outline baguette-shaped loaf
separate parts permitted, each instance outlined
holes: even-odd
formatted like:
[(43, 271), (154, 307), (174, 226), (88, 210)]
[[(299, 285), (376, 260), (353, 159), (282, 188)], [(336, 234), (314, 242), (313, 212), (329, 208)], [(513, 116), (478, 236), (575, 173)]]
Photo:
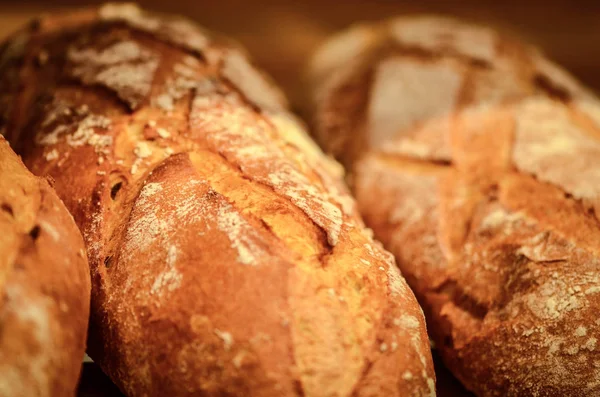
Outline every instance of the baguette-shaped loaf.
[[(446, 20), (425, 18), (390, 22), (376, 27), (361, 27), (334, 39), (319, 53), (314, 65), (317, 97), (317, 126), (325, 147), (347, 160), (356, 197), (367, 225), (393, 254), (424, 308), (431, 335), (450, 370), (478, 396), (600, 396), (600, 317), (600, 223), (597, 217), (600, 188), (600, 105), (568, 76), (537, 55), (499, 37), (491, 31)], [(346, 57), (352, 61), (326, 65)], [(372, 50), (385, 47), (388, 55)], [(370, 142), (360, 148), (358, 141)]]
[(151, 16), (130, 5), (107, 5), (94, 10), (40, 20), (6, 44), (1, 92), (5, 95), (6, 115), (5, 133), (20, 150), (27, 164), (38, 174), (53, 176), (58, 191), (83, 231), (92, 271), (92, 305), (89, 354), (128, 396), (434, 396), (434, 375), (422, 311), (388, 253), (375, 243), (355, 211), (355, 204), (342, 185), (340, 165), (325, 157), (287, 110), (282, 94), (247, 62), (241, 51), (211, 38), (188, 22)]
[(5, 139), (0, 136), (0, 396), (21, 397), (74, 397), (85, 349), (89, 311), (90, 293), (89, 271), (82, 238), (72, 218), (48, 182), (31, 174), (12, 150)]

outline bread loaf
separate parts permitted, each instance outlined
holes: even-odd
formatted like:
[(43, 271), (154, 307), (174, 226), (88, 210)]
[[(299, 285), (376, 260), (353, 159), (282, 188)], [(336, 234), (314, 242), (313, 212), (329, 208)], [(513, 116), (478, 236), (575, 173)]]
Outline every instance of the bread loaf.
[(97, 9), (42, 19), (13, 37), (5, 47), (1, 86), (6, 111), (5, 131), (35, 173), (54, 177), (56, 188), (84, 233), (92, 274), (92, 301), (89, 354), (128, 396), (434, 396), (434, 376), (423, 314), (390, 256), (370, 237), (342, 183), (340, 166), (323, 155), (287, 110), (282, 94), (248, 63), (244, 53), (223, 41), (215, 39), (185, 21), (151, 16), (131, 5), (106, 5)]
[[(348, 165), (368, 149), (376, 149), (395, 153), (400, 150), (394, 140), (426, 120), (448, 114), (473, 105), (500, 103), (524, 96), (542, 95), (563, 100), (573, 97), (590, 98), (594, 96), (567, 73), (541, 55), (537, 50), (487, 28), (468, 24), (449, 18), (423, 16), (419, 17), (403, 17), (368, 25), (358, 25), (327, 40), (312, 58), (309, 69), (314, 107), (315, 134), (320, 144)], [(412, 146), (405, 149), (417, 152), (426, 150), (411, 141)]]
[(88, 321), (90, 296), (89, 270), (81, 236), (71, 216), (47, 182), (32, 175), (15, 154), (4, 139), (0, 136), (0, 381), (0, 396), (13, 397), (62, 397), (74, 396), (84, 355)]
[(600, 106), (584, 88), (539, 55), (488, 30), (438, 18), (390, 21), (379, 26), (359, 27), (332, 40), (318, 53), (313, 66), (316, 107), (316, 129), (325, 147), (346, 161), (359, 207), (367, 225), (392, 253), (424, 308), (430, 334), (449, 368), (466, 386), (480, 396), (600, 396), (600, 320), (600, 224), (597, 210), (600, 194)]

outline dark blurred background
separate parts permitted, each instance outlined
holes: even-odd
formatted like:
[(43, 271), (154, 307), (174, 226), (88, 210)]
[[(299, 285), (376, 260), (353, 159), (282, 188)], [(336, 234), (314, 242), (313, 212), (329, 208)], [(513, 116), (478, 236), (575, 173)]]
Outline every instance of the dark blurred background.
[[(492, 26), (520, 37), (542, 48), (550, 57), (567, 68), (589, 86), (600, 91), (600, 74), (597, 70), (600, 63), (600, 0), (592, 0), (412, 0), (188, 0), (146, 0), (137, 2), (143, 6), (159, 11), (183, 14), (196, 20), (205, 26), (236, 38), (253, 54), (255, 61), (268, 71), (285, 89), (294, 102), (298, 101), (302, 86), (299, 71), (313, 49), (330, 34), (346, 27), (356, 21), (380, 19), (399, 14), (431, 13), (452, 15)], [(43, 12), (56, 11), (69, 7), (103, 3), (103, 1), (47, 0), (31, 1), (0, 0), (0, 38), (13, 30), (33, 15)]]
[[(548, 56), (564, 66), (593, 89), (600, 92), (600, 0), (445, 0), (416, 0), (412, 1), (390, 0), (161, 0), (146, 0), (137, 2), (148, 9), (185, 15), (207, 27), (235, 38), (249, 50), (257, 64), (266, 69), (285, 90), (294, 104), (298, 105), (302, 91), (301, 73), (309, 55), (326, 37), (358, 21), (381, 19), (400, 14), (430, 13), (451, 15), (490, 26), (519, 37), (541, 48)], [(30, 1), (0, 0), (0, 39), (19, 27), (34, 15), (47, 12), (59, 12), (68, 8), (103, 3), (103, 1), (47, 0)], [(104, 397), (121, 395), (94, 364), (85, 364), (79, 397)], [(441, 365), (438, 357), (434, 355), (438, 379), (438, 393), (439, 397), (469, 396)]]

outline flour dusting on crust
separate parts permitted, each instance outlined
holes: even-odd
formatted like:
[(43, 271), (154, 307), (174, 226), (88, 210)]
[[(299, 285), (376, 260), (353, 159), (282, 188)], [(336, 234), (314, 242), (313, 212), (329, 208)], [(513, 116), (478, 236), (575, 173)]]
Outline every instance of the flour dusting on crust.
[(259, 262), (257, 257), (256, 248), (252, 241), (253, 228), (249, 226), (237, 211), (227, 204), (223, 204), (218, 209), (218, 215), (217, 222), (219, 229), (227, 234), (233, 247), (237, 250), (239, 263), (256, 266)]
[(285, 103), (282, 93), (266, 80), (266, 78), (252, 66), (244, 55), (237, 51), (229, 51), (223, 60), (222, 74), (235, 85), (246, 98), (261, 109), (273, 111), (282, 111)]
[(368, 116), (369, 142), (372, 147), (379, 147), (389, 140), (397, 137), (408, 128), (413, 127), (419, 122), (431, 117), (442, 117), (451, 112), (457, 104), (460, 90), (463, 82), (461, 74), (450, 65), (440, 64), (423, 64), (401, 58), (389, 58), (378, 65), (374, 84), (371, 90), (371, 98), (368, 109)]
[(191, 56), (186, 56), (181, 63), (175, 64), (171, 73), (165, 82), (163, 92), (152, 99), (154, 105), (165, 111), (172, 111), (177, 101), (185, 96), (193, 89), (202, 90), (204, 84), (211, 84), (200, 80), (201, 72), (201, 64), (197, 59)]
[(591, 165), (600, 157), (600, 141), (591, 137), (584, 132), (570, 116), (567, 108), (550, 100), (536, 99), (524, 103), (517, 107), (516, 112), (517, 127), (513, 158), (517, 167), (525, 172), (531, 173), (540, 179), (557, 185), (570, 193), (575, 197), (583, 199), (596, 199), (600, 197), (600, 168)]
[(448, 52), (486, 62), (493, 62), (497, 57), (497, 44), (498, 38), (495, 32), (489, 28), (467, 24), (448, 18), (423, 17), (419, 18), (399, 18), (391, 22), (390, 27), (391, 35), (400, 43), (407, 46), (420, 48), (435, 53), (443, 53)]
[(341, 209), (329, 200), (327, 190), (314, 181), (309, 180), (288, 157), (278, 141), (271, 136), (275, 133), (270, 125), (257, 119), (254, 113), (233, 96), (225, 97), (199, 95), (195, 98), (192, 106), (191, 123), (192, 129), (201, 133), (214, 148), (240, 167), (244, 173), (254, 180), (272, 187), (277, 192), (285, 196), (304, 212), (309, 218), (326, 231), (329, 243), (333, 246), (337, 244), (343, 221), (343, 215)]
[[(51, 352), (53, 339), (57, 337), (51, 323), (52, 304), (48, 298), (37, 297), (33, 300), (29, 292), (16, 285), (8, 284), (5, 289), (6, 303), (2, 313), (14, 316), (20, 323), (29, 325), (27, 332), (23, 337), (32, 344), (26, 347), (34, 350), (26, 355), (26, 362), (21, 362), (7, 368), (0, 363), (0, 396), (22, 395), (26, 391), (32, 391), (32, 384), (36, 385), (36, 391), (40, 397), (51, 397), (51, 380), (48, 376), (47, 367), (53, 365)], [(10, 326), (5, 332), (11, 332)], [(3, 343), (0, 337), (0, 348)], [(13, 346), (5, 346), (10, 349)]]
[[(78, 107), (59, 101), (54, 101), (47, 105), (47, 117), (42, 121), (41, 126), (35, 137), (35, 144), (42, 146), (49, 146), (58, 144), (63, 138), (66, 143), (72, 147), (78, 147), (86, 145), (94, 147), (95, 152), (99, 154), (108, 155), (113, 144), (113, 137), (106, 132), (110, 132), (112, 125), (112, 120), (104, 116), (91, 113), (85, 105)], [(56, 159), (58, 155), (57, 149), (54, 148), (45, 156), (48, 161)], [(105, 132), (102, 134), (97, 132)]]
[[(400, 317), (393, 320), (393, 324), (402, 330), (403, 334), (410, 335), (410, 341), (415, 352), (417, 352), (419, 360), (423, 369), (420, 374), (426, 382), (429, 390), (428, 397), (436, 397), (435, 382), (433, 378), (429, 377), (426, 371), (427, 367), (427, 362), (426, 353), (421, 346), (423, 345), (419, 331), (424, 321), (424, 317), (421, 311), (421, 319), (408, 314), (401, 315)], [(406, 377), (412, 378), (412, 374)]]
[[(227, 235), (232, 247), (237, 253), (237, 259), (240, 264), (255, 266), (259, 265), (262, 260), (270, 255), (263, 247), (265, 246), (255, 228), (230, 204), (204, 181), (196, 180), (191, 180), (184, 183), (174, 191), (175, 187), (170, 186), (167, 192), (162, 184), (154, 182), (146, 184), (138, 197), (134, 211), (142, 216), (136, 217), (126, 233), (127, 250), (133, 256), (135, 252), (144, 252), (158, 244), (164, 245), (167, 252), (167, 270), (156, 279), (153, 289), (158, 291), (163, 287), (175, 288), (181, 281), (174, 265), (178, 251), (175, 245), (166, 245), (179, 229), (191, 224), (208, 220), (213, 220), (219, 230)], [(155, 209), (164, 196), (169, 196), (175, 206), (166, 213), (159, 213)], [(208, 190), (202, 195), (198, 195), (198, 186)], [(155, 197), (159, 192), (161, 196)]]
[(68, 55), (72, 70), (72, 75), (83, 83), (90, 85), (95, 84), (104, 86), (113, 91), (133, 109), (137, 108), (143, 100), (147, 98), (150, 93), (155, 73), (159, 63), (159, 58), (149, 50), (142, 47), (134, 41), (121, 41), (101, 50), (90, 48), (79, 49), (74, 47), (70, 49)]
[(168, 248), (166, 263), (166, 269), (157, 276), (150, 290), (151, 294), (157, 294), (164, 290), (171, 292), (179, 288), (181, 284), (183, 275), (175, 268), (175, 266), (177, 259), (177, 247), (173, 245)]

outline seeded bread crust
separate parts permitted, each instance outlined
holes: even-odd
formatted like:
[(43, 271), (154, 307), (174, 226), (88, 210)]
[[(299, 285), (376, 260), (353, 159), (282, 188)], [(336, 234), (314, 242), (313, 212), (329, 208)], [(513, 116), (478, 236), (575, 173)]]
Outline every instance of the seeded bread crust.
[(316, 111), (315, 130), (324, 147), (346, 162), (361, 214), (380, 240), (395, 256), (402, 271), (425, 309), (430, 334), (450, 370), (478, 396), (588, 396), (600, 394), (600, 322), (596, 313), (600, 308), (600, 223), (597, 216), (600, 180), (600, 104), (574, 80), (534, 51), (488, 30), (452, 20), (426, 17), (388, 21), (380, 25), (357, 27), (332, 39), (317, 53), (312, 66)]
[(283, 95), (254, 68), (239, 49), (215, 39), (185, 21), (150, 16), (133, 5), (106, 5), (96, 10), (42, 19), (6, 44), (1, 92), (8, 107), (4, 129), (35, 173), (54, 177), (55, 185), (84, 234), (92, 273), (92, 305), (89, 354), (122, 390), (129, 396), (249, 396), (435, 396), (434, 374), (422, 311), (391, 258), (370, 236), (342, 182), (341, 166), (324, 156), (287, 109)]
[(15, 397), (43, 396), (48, 397), (74, 396), (84, 354), (89, 312), (90, 292), (89, 271), (82, 238), (72, 218), (53, 190), (46, 181), (31, 174), (12, 150), (4, 138), (0, 136), (0, 379), (0, 395)]

